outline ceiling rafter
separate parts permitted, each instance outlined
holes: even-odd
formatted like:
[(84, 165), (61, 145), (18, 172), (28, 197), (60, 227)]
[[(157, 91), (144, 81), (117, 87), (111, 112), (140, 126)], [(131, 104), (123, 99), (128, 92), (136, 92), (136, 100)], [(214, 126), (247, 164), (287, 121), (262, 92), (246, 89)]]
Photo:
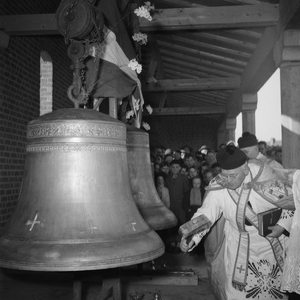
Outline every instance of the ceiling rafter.
[(231, 37), (227, 34), (224, 33), (226, 32), (219, 32), (221, 31), (214, 32), (210, 31), (212, 32), (198, 32), (194, 34), (195, 36), (196, 37), (205, 42), (211, 43), (215, 43), (219, 42), (218, 46), (224, 46), (229, 47), (231, 46), (235, 48), (239, 48), (240, 50), (244, 52), (248, 51), (251, 53), (255, 50), (256, 44), (254, 43), (246, 42), (240, 39), (234, 38), (232, 35)]
[[(190, 68), (191, 70), (202, 71), (206, 71), (207, 76), (204, 77), (210, 77), (213, 73), (215, 77), (216, 76), (227, 76), (240, 75), (242, 71), (244, 70), (233, 67), (220, 64), (203, 60), (194, 60), (189, 57), (186, 57), (179, 55), (174, 54), (169, 56), (164, 57), (164, 64), (173, 64), (178, 60), (176, 59), (180, 59), (180, 61), (176, 63), (179, 67), (185, 64), (187, 68)], [(164, 52), (164, 49), (160, 51)]]
[(143, 91), (147, 92), (151, 91), (155, 92), (156, 91), (178, 91), (183, 90), (187, 91), (196, 90), (201, 90), (230, 89), (230, 88), (234, 89), (240, 86), (240, 77), (234, 77), (228, 78), (222, 77), (220, 78), (206, 78), (190, 79), (158, 80), (155, 82), (148, 83), (148, 84), (143, 86)]
[(207, 73), (201, 72), (200, 71), (196, 73), (192, 71), (189, 72), (191, 73), (187, 73), (187, 71), (183, 71), (178, 67), (171, 65), (166, 65), (168, 68), (168, 70), (166, 70), (166, 74), (168, 79), (177, 79), (184, 78), (188, 79), (203, 78), (208, 77)]
[[(205, 59), (200, 56), (191, 55), (190, 51), (187, 49), (184, 54), (184, 51), (176, 52), (174, 52), (174, 47), (172, 52), (172, 46), (165, 46), (167, 47), (162, 47), (161, 46), (160, 51), (163, 57), (167, 56), (168, 57), (173, 56), (171, 57), (175, 57), (179, 59), (184, 59), (191, 62), (195, 64), (196, 63), (212, 66), (223, 68), (227, 70), (230, 69), (234, 72), (240, 73), (243, 69), (242, 66), (234, 66), (227, 63), (223, 61), (214, 61)], [(243, 60), (245, 65), (250, 58), (249, 56), (247, 60)], [(223, 55), (228, 55), (228, 54), (225, 50)], [(234, 62), (238, 60), (237, 56), (235, 59), (234, 57)], [(221, 51), (218, 56), (221, 57)], [(208, 48), (207, 53), (209, 50)]]
[(172, 99), (175, 100), (182, 100), (182, 97), (184, 97), (184, 102), (187, 107), (189, 103), (197, 106), (210, 106), (214, 105), (219, 106), (224, 106), (225, 103), (227, 103), (227, 101), (220, 100), (219, 98), (213, 97), (209, 95), (201, 94), (203, 93), (193, 94), (189, 93), (188, 95), (186, 94), (182, 96), (183, 95), (178, 95), (177, 91), (175, 94), (175, 92), (171, 94)]
[(235, 64), (238, 66), (242, 66), (244, 67), (248, 64), (245, 62), (243, 62), (239, 60), (219, 55), (214, 54), (209, 52), (210, 51), (201, 51), (197, 49), (192, 48), (192, 47), (188, 48), (181, 45), (175, 44), (174, 42), (166, 40), (163, 41), (159, 40), (157, 44), (161, 47), (168, 47), (171, 49), (175, 50), (180, 51), (187, 54), (188, 55), (194, 55), (197, 57), (202, 57), (213, 61), (214, 60), (217, 62), (222, 62), (226, 65), (226, 61), (229, 65)]
[(200, 67), (196, 65), (188, 66), (190, 65), (186, 64), (186, 68), (182, 70), (181, 65), (177, 64), (175, 65), (171, 63), (164, 63), (165, 67), (169, 69), (168, 74), (172, 76), (168, 78), (171, 78), (175, 76), (175, 72), (174, 74), (170, 73), (175, 71), (180, 73), (182, 74), (179, 78), (184, 78), (188, 76), (190, 77), (197, 78), (205, 78), (222, 77), (220, 76), (229, 77), (234, 75), (229, 72), (223, 72), (218, 70), (214, 71), (213, 69), (206, 67)]
[(213, 114), (224, 114), (225, 112), (224, 108), (222, 107), (218, 107), (212, 106), (214, 107), (204, 107), (198, 108), (192, 107), (188, 107), (168, 108), (154, 108), (152, 113), (151, 116), (175, 115), (194, 115)]
[[(220, 55), (226, 53), (226, 55), (232, 55), (232, 57), (238, 57), (242, 59), (245, 58), (247, 61), (251, 56), (251, 54), (247, 52), (239, 50), (233, 49), (228, 48), (228, 44), (227, 46), (223, 45), (219, 45), (208, 43), (204, 43), (206, 42), (199, 38), (194, 34), (186, 33), (182, 33), (173, 37), (172, 35), (168, 36), (175, 41), (174, 42), (178, 41), (184, 43), (194, 45), (200, 49), (204, 51), (206, 51), (203, 49), (208, 49), (209, 51), (213, 51), (215, 54)], [(157, 39), (161, 39), (159, 35)]]

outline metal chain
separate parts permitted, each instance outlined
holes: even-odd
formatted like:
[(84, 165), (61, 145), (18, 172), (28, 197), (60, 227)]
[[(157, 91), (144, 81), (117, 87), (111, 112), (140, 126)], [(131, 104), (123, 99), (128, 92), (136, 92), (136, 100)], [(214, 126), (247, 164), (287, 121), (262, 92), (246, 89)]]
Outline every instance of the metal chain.
[(94, 71), (91, 82), (88, 89), (86, 91), (86, 96), (85, 94), (86, 99), (86, 101), (93, 90), (97, 82), (96, 80), (99, 68), (100, 62), (100, 58), (98, 57), (96, 57), (94, 61), (94, 65), (95, 65)]
[[(93, 20), (94, 29), (91, 34), (94, 35), (95, 39), (99, 42), (97, 43), (102, 43), (104, 40), (104, 35), (103, 30), (101, 33), (100, 30), (100, 25), (98, 28), (96, 21), (94, 17), (93, 19), (92, 22)], [(94, 7), (94, 9), (99, 11), (99, 14), (100, 16), (101, 14), (100, 10), (97, 9), (99, 8)]]
[[(100, 27), (98, 27), (95, 18), (92, 18), (92, 20), (94, 27), (90, 35), (91, 38), (87, 38), (83, 40), (77, 40), (68, 38), (68, 30), (69, 32), (68, 23), (69, 23), (68, 18), (69, 14), (73, 13), (74, 9), (78, 4), (78, 0), (75, 0), (71, 5), (66, 12), (65, 17), (65, 43), (68, 44), (68, 42), (75, 43), (80, 43), (84, 45), (85, 51), (84, 55), (78, 61), (84, 61), (89, 55), (89, 44), (100, 44), (104, 41), (104, 36), (103, 32), (100, 32)], [(94, 66), (95, 66), (92, 78), (91, 77), (91, 82), (88, 89), (86, 89), (85, 79), (86, 72), (83, 68), (80, 73), (80, 79), (82, 83), (80, 95), (77, 99), (78, 103), (82, 104), (86, 104), (91, 93), (95, 86), (97, 82), (96, 80), (99, 68), (100, 61), (100, 57), (96, 56), (94, 62)], [(89, 5), (93, 5), (94, 1), (86, 0), (85, 1), (89, 2)], [(72, 100), (74, 102), (74, 96)]]

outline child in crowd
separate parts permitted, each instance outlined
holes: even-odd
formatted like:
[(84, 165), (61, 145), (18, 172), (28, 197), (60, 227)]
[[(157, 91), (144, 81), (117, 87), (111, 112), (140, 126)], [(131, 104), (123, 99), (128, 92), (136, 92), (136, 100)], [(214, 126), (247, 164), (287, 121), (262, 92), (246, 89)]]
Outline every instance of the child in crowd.
[(181, 172), (180, 170), (181, 174), (188, 176), (188, 168), (184, 163), (181, 168)]
[(161, 172), (166, 173), (164, 174), (168, 174), (170, 170), (170, 166), (168, 162), (164, 161), (161, 166)]
[(185, 197), (183, 203), (184, 210), (186, 214), (186, 219), (188, 222), (197, 210), (202, 204), (201, 185), (201, 179), (199, 176), (195, 176), (192, 180), (192, 187), (190, 191), (185, 194)]
[(165, 178), (166, 174), (162, 172), (161, 172), (157, 174), (156, 179), (156, 188), (159, 196), (162, 201), (167, 208), (171, 207), (170, 206), (170, 198), (168, 189), (165, 186)]

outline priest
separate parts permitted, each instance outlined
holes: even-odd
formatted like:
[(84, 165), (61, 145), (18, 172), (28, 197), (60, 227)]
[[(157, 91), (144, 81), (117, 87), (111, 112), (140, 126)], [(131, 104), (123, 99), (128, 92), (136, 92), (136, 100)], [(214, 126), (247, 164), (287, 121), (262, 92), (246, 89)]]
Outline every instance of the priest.
[[(200, 231), (192, 234), (189, 238), (186, 234), (181, 241), (181, 251), (186, 252), (190, 251), (198, 244), (204, 235), (208, 234), (205, 243), (205, 252), (208, 265), (209, 277), (216, 299), (220, 300), (265, 299), (288, 299), (287, 294), (281, 292), (282, 273), (291, 222), (293, 215), (294, 204), (292, 196), (292, 180), (295, 170), (275, 170), (258, 160), (254, 159), (248, 161), (245, 152), (229, 144), (224, 150), (220, 150), (217, 155), (217, 160), (223, 171), (210, 183), (202, 206), (197, 211), (192, 218), (193, 225), (197, 224), (198, 218)], [(277, 207), (283, 208), (281, 216), (276, 225), (269, 228), (272, 232), (266, 237), (260, 235), (258, 229), (258, 219), (257, 214)], [(184, 229), (190, 225), (186, 223)]]

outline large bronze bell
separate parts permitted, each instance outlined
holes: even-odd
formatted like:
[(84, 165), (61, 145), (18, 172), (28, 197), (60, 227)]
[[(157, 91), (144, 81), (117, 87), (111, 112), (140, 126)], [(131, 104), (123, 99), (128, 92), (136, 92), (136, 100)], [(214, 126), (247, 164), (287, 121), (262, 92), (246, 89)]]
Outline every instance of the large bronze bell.
[(159, 197), (154, 184), (151, 168), (149, 144), (149, 135), (145, 131), (129, 125), (127, 125), (127, 147), (130, 183), (132, 193), (138, 208), (145, 221), (155, 230), (167, 229), (177, 225), (177, 219), (173, 213), (166, 207)]
[(17, 207), (13, 215), (0, 236), (0, 266), (14, 269), (40, 271), (71, 271), (105, 269), (137, 264), (152, 260), (164, 254), (164, 244), (156, 233), (149, 227), (140, 214), (131, 193), (128, 175), (126, 140), (126, 125), (111, 117), (89, 109), (62, 109), (43, 116), (29, 123), (27, 131), (26, 161), (23, 182)]

